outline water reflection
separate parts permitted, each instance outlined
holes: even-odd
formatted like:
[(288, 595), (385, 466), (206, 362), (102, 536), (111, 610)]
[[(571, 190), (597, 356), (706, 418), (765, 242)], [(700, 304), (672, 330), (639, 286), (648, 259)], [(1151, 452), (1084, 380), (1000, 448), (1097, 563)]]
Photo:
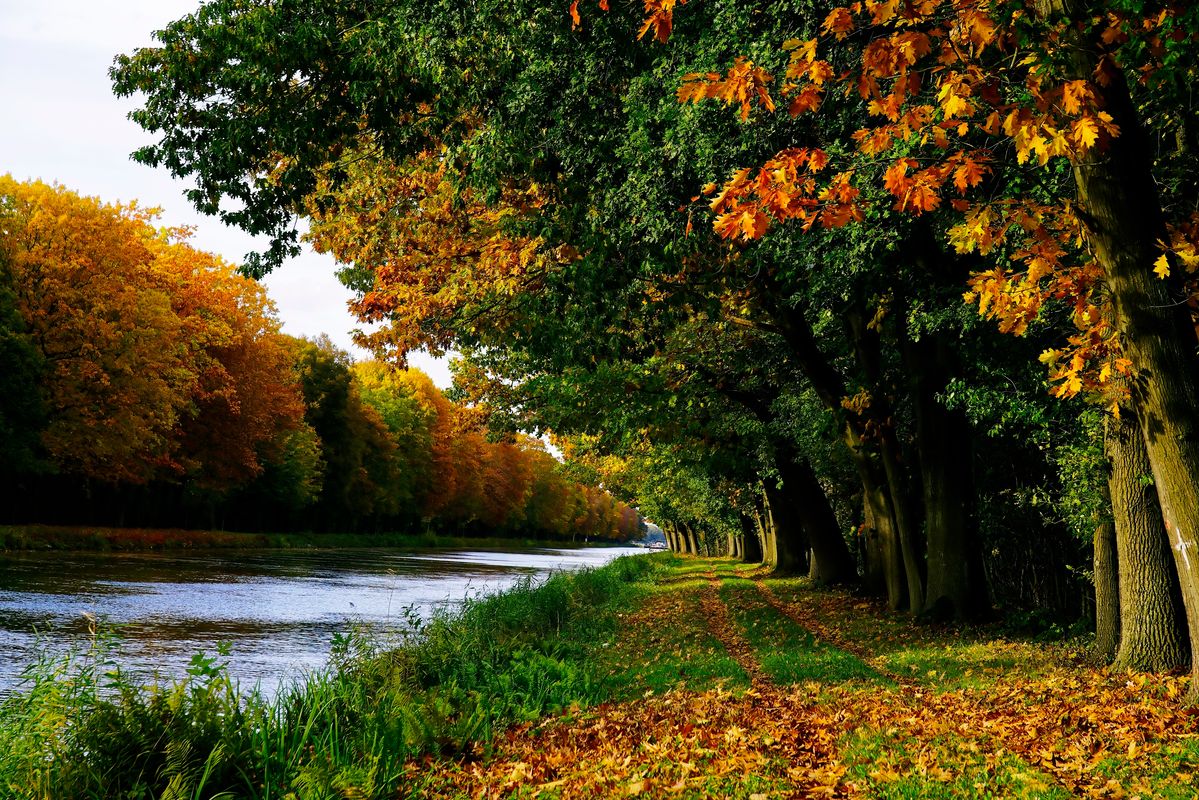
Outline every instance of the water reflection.
[(193, 652), (214, 650), (219, 641), (232, 642), (231, 673), (246, 687), (257, 684), (270, 693), (283, 681), (324, 665), (333, 635), (362, 624), (385, 636), (405, 628), (405, 608), (425, 618), (437, 607), (458, 603), (468, 596), (500, 590), (525, 576), (543, 577), (554, 571), (597, 566), (623, 554), (645, 552), (630, 548), (548, 549), (518, 552), (439, 550), (406, 553), (385, 549), (108, 554), (21, 553), (0, 555), (0, 693), (13, 690), (22, 669), (42, 651), (60, 652), (87, 644), (90, 614), (118, 628), (122, 640), (119, 656), (122, 665), (144, 674), (182, 675)]

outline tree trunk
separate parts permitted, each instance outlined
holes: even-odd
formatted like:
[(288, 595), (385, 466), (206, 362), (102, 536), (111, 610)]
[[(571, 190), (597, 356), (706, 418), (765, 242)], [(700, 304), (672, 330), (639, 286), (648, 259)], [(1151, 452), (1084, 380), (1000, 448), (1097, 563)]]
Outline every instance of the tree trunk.
[(698, 557), (699, 553), (698, 548), (698, 543), (695, 532), (690, 523), (681, 523), (683, 530), (684, 537), (686, 545), (686, 552), (690, 555)]
[(808, 459), (791, 457), (778, 464), (783, 477), (786, 499), (794, 507), (811, 553), (809, 575), (817, 584), (837, 584), (853, 582), (857, 579), (856, 564), (841, 532), (834, 511)]
[[(1096, 657), (1101, 663), (1109, 664), (1114, 660), (1120, 641), (1120, 605), (1116, 534), (1113, 519), (1106, 517), (1098, 522), (1094, 531), (1093, 568), (1095, 597)], [(1110, 491), (1105, 490), (1104, 494), (1110, 506)]]
[(963, 620), (981, 616), (989, 606), (976, 520), (973, 472), (972, 433), (964, 412), (946, 409), (937, 398), (948, 386), (955, 360), (943, 334), (932, 334), (905, 347), (905, 357), (914, 379), (915, 415), (924, 510), (927, 553), (927, 583), (923, 612), (938, 618)]
[[(889, 496), (893, 531), (902, 560), (901, 567), (906, 586), (907, 607), (918, 614), (924, 607), (924, 560), (911, 508), (909, 483), (901, 462), (900, 445), (894, 429), (894, 418), (883, 380), (879, 335), (870, 329), (861, 314), (854, 310), (845, 317), (856, 361), (871, 390), (868, 414), (880, 444), (881, 462)], [(899, 594), (890, 588), (889, 595), (893, 603)], [(894, 609), (902, 608), (903, 601), (899, 599), (900, 605), (891, 605)]]
[(763, 483), (773, 525), (774, 571), (781, 575), (803, 575), (806, 571), (806, 558), (808, 546), (799, 510), (787, 487), (781, 487), (772, 479), (768, 479)]
[(1119, 421), (1109, 421), (1106, 444), (1111, 464), (1109, 483), (1116, 536), (1120, 607), (1120, 645), (1114, 663), (1118, 668), (1148, 671), (1168, 671), (1188, 664), (1189, 652), (1181, 592), (1161, 514), (1156, 489), (1147, 482), (1150, 465), (1138, 424), (1126, 416)]
[[(801, 310), (796, 308), (774, 306), (773, 313), (779, 332), (786, 342), (791, 356), (802, 370), (822, 403), (843, 422), (842, 439), (854, 463), (862, 485), (867, 521), (865, 552), (865, 591), (875, 595), (886, 595), (891, 609), (903, 608), (907, 601), (908, 593), (899, 537), (901, 529), (885, 471), (863, 438), (864, 420), (848, 417), (842, 403), (847, 394), (843, 377), (820, 350), (811, 329)], [(764, 299), (765, 307), (770, 308), (770, 297)], [(886, 423), (873, 415), (871, 421)]]
[(776, 530), (773, 511), (772, 511), (769, 497), (763, 484), (763, 507), (760, 522), (762, 534), (763, 556), (763, 563), (773, 569), (777, 563)]
[(742, 560), (746, 563), (762, 563), (762, 543), (760, 538), (760, 526), (756, 524), (756, 514), (755, 521), (751, 521), (749, 517), (742, 517), (743, 534), (742, 539)]
[[(1194, 649), (1199, 646), (1199, 368), (1195, 357), (1196, 337), (1176, 274), (1170, 282), (1157, 278), (1151, 269), (1160, 252), (1156, 242), (1167, 239), (1165, 221), (1152, 171), (1152, 152), (1122, 74), (1117, 70), (1110, 85), (1102, 88), (1105, 108), (1121, 131), (1104, 152), (1092, 152), (1074, 164), (1080, 211), (1096, 261), (1103, 269), (1125, 355), (1131, 360), (1135, 373), (1131, 388), (1136, 415), (1147, 447), (1147, 453), (1186, 608), (1192, 654), (1192, 696), (1199, 694), (1199, 662)], [(1094, 70), (1097, 48), (1093, 42), (1075, 41), (1073, 76), (1089, 80)], [(1073, 10), (1074, 3), (1067, 0), (1041, 0), (1041, 9), (1059, 13)]]

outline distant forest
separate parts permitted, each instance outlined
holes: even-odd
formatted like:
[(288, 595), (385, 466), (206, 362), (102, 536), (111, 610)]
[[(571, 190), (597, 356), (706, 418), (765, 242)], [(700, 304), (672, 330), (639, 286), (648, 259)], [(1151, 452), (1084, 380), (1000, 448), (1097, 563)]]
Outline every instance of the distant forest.
[(157, 227), (155, 210), (110, 204), (39, 182), (22, 183), (4, 175), (0, 187), (0, 523), (50, 523), (268, 531), (401, 531), (626, 540), (640, 532), (639, 513), (583, 480), (547, 451), (541, 440), (522, 434), (492, 435), (478, 412), (449, 400), (423, 372), (372, 362), (357, 363), (323, 336), (314, 340), (285, 336), (264, 288), (218, 257), (190, 246), (188, 230)]

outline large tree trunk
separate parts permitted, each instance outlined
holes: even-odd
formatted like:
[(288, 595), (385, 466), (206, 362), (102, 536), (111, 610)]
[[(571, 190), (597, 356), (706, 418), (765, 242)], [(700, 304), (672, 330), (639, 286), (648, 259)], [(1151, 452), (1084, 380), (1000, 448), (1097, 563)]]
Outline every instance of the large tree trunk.
[(760, 528), (762, 537), (763, 555), (763, 563), (773, 569), (777, 563), (776, 529), (769, 496), (763, 483), (763, 505), (760, 517)]
[(742, 560), (746, 563), (762, 563), (762, 543), (760, 538), (760, 527), (748, 517), (742, 516), (742, 523), (743, 532), (742, 541)]
[[(1102, 664), (1109, 664), (1114, 660), (1120, 641), (1120, 603), (1116, 537), (1114, 523), (1110, 517), (1105, 517), (1096, 524), (1093, 540), (1093, 568), (1095, 599), (1095, 625), (1096, 629), (1095, 656)], [(1104, 494), (1110, 507), (1110, 492), (1105, 490)]]
[(1121, 421), (1109, 421), (1106, 445), (1111, 464), (1109, 484), (1116, 535), (1120, 607), (1120, 642), (1115, 661), (1116, 667), (1148, 671), (1167, 671), (1188, 664), (1189, 653), (1182, 597), (1168, 539), (1164, 528), (1156, 489), (1146, 483), (1150, 465), (1138, 424), (1125, 416)]
[(864, 591), (879, 596), (885, 595), (892, 610), (905, 607), (908, 596), (896, 513), (885, 471), (863, 435), (865, 420), (847, 416), (842, 404), (847, 395), (843, 377), (821, 351), (808, 323), (800, 309), (773, 305), (769, 296), (763, 298), (764, 307), (771, 309), (777, 327), (797, 365), (801, 368), (821, 402), (834, 414), (843, 420), (842, 439), (852, 459), (862, 485), (867, 520)]
[(940, 618), (969, 619), (983, 615), (989, 604), (976, 521), (973, 471), (972, 432), (963, 411), (947, 410), (937, 398), (948, 385), (955, 359), (943, 335), (931, 334), (905, 348), (905, 355), (914, 379), (915, 413), (924, 510), (927, 551), (927, 579), (924, 612)]
[(698, 548), (695, 533), (692, 527), (688, 522), (680, 523), (682, 530), (685, 546), (685, 552), (690, 555), (694, 556), (698, 556)]
[[(902, 571), (906, 584), (907, 605), (916, 614), (924, 609), (924, 566), (923, 551), (917, 535), (917, 527), (911, 507), (909, 484), (902, 462), (899, 442), (894, 429), (894, 420), (883, 379), (879, 335), (871, 330), (860, 313), (854, 311), (846, 315), (847, 327), (857, 363), (871, 390), (868, 417), (874, 424), (890, 502), (891, 524), (902, 560)], [(895, 597), (893, 589), (888, 595)]]
[[(1181, 302), (1177, 274), (1170, 282), (1158, 279), (1151, 269), (1160, 252), (1156, 242), (1167, 239), (1164, 217), (1152, 171), (1152, 148), (1146, 137), (1122, 74), (1117, 71), (1110, 85), (1101, 89), (1106, 108), (1121, 131), (1104, 152), (1091, 152), (1074, 164), (1080, 216), (1088, 228), (1088, 241), (1105, 276), (1124, 352), (1135, 370), (1131, 390), (1178, 575), (1186, 609), (1192, 653), (1192, 695), (1199, 693), (1199, 662), (1194, 649), (1199, 646), (1199, 369), (1195, 355), (1196, 339), (1187, 305)], [(1080, 39), (1073, 44), (1073, 77), (1091, 79), (1100, 47)], [(1075, 10), (1074, 0), (1040, 0), (1041, 11), (1061, 13)]]
[(861, 559), (863, 566), (862, 589), (866, 595), (876, 597), (887, 597), (887, 563), (882, 536), (876, 526), (874, 506), (869, 492), (862, 491), (863, 520), (858, 538)]
[(882, 580), (889, 606), (894, 611), (907, 606), (907, 586), (898, 535), (895, 529), (890, 494), (886, 483), (868, 483), (864, 482), (863, 490), (865, 499), (868, 541), (873, 538), (878, 558), (876, 568)]
[(779, 575), (803, 575), (807, 569), (807, 554), (808, 546), (799, 509), (791, 494), (791, 487), (787, 486), (780, 487), (773, 479), (767, 479), (763, 484), (773, 524), (774, 570)]
[(809, 575), (817, 584), (837, 584), (853, 582), (857, 579), (856, 564), (842, 534), (833, 509), (810, 463), (805, 458), (797, 458), (784, 451), (779, 468), (784, 480), (783, 488), (788, 502), (793, 505), (811, 553)]

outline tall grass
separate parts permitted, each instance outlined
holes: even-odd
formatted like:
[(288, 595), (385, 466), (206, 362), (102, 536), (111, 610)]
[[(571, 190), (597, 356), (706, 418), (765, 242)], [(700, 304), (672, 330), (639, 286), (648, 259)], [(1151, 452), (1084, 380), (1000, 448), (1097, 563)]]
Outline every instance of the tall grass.
[(196, 655), (185, 679), (166, 685), (140, 686), (113, 666), (114, 640), (100, 634), (90, 652), (63, 660), (43, 660), (28, 668), (24, 690), (0, 702), (0, 796), (26, 798), (188, 798), (245, 797), (313, 799), (395, 797), (411, 793), (419, 782), (419, 755), (448, 755), (485, 750), (497, 730), (506, 725), (598, 699), (598, 684), (587, 663), (591, 646), (615, 626), (615, 614), (627, 604), (633, 584), (655, 568), (656, 557), (623, 558), (596, 570), (556, 575), (539, 584), (529, 580), (502, 594), (471, 600), (424, 623), (401, 646), (385, 650), (359, 634), (336, 638), (329, 669), (296, 683), (273, 698), (239, 693), (226, 671), (225, 652)]

